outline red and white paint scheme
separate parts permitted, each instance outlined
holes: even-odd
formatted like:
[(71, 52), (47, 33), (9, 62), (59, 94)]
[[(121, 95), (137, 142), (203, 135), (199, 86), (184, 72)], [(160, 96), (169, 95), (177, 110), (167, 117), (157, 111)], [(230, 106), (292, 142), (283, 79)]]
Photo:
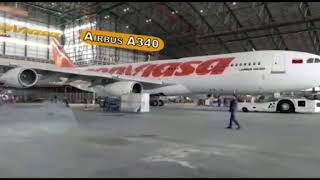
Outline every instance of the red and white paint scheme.
[[(218, 93), (251, 93), (251, 94), (301, 90), (318, 86), (320, 85), (320, 62), (315, 62), (320, 56), (303, 52), (291, 51), (267, 50), (265, 51), (255, 51), (235, 53), (216, 55), (192, 57), (177, 59), (162, 60), (149, 62), (91, 67), (87, 68), (76, 68), (78, 69), (110, 74), (115, 74), (161, 80), (172, 85), (167, 85), (159, 87), (144, 89), (144, 91), (153, 94), (177, 95), (190, 94), (197, 94), (217, 92)], [(306, 61), (310, 58), (314, 59), (310, 64)], [(70, 67), (68, 66), (59, 66), (62, 67)], [(66, 61), (71, 62), (67, 58)]]
[[(288, 91), (297, 91), (315, 87), (320, 85), (320, 56), (308, 53), (295, 51), (270, 50), (243, 52), (204, 56), (191, 57), (176, 59), (162, 60), (138, 63), (84, 67), (77, 67), (68, 57), (57, 40), (51, 39), (51, 48), (57, 68), (44, 68), (22, 67), (30, 71), (17, 71), (16, 73), (24, 73), (25, 76), (30, 76), (30, 79), (26, 78), (25, 82), (20, 80), (14, 83), (20, 82), (21, 86), (26, 87), (35, 84), (30, 81), (38, 79), (32, 76), (32, 72), (36, 72), (37, 75), (41, 74), (43, 80), (51, 74), (67, 79), (65, 82), (77, 88), (96, 92), (97, 96), (120, 95), (130, 93), (139, 93), (144, 92), (156, 95), (179, 95), (202, 94), (218, 93), (223, 94), (251, 94), (270, 93)], [(7, 84), (15, 84), (7, 80), (15, 73), (9, 72), (10, 76), (4, 78)]]

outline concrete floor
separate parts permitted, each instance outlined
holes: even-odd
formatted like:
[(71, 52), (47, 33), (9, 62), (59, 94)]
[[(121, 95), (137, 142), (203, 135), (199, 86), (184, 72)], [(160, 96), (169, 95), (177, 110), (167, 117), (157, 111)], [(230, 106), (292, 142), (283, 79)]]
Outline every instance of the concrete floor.
[(238, 113), (238, 118), (243, 127), (240, 131), (225, 129), (229, 116), (228, 112), (219, 112), (213, 111), (208, 108), (199, 108), (188, 105), (175, 105), (169, 104), (164, 107), (152, 108), (150, 113), (139, 114), (107, 113), (96, 111), (84, 111), (80, 108), (67, 108), (60, 104), (44, 104), (40, 105), (6, 105), (0, 107), (0, 177), (320, 177), (320, 114), (288, 114), (266, 113)]

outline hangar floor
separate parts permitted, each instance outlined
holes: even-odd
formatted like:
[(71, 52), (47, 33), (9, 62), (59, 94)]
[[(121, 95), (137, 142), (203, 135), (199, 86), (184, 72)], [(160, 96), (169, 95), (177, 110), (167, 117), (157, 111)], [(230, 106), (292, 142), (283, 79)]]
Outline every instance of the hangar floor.
[(228, 112), (217, 112), (206, 109), (193, 108), (189, 106), (185, 109), (178, 105), (169, 105), (159, 108), (152, 108), (150, 113), (139, 114), (107, 113), (96, 111), (84, 111), (80, 108), (67, 108), (60, 104), (44, 104), (40, 105), (5, 105), (0, 107), (0, 177), (7, 177), (320, 177), (320, 155), (320, 114), (285, 114), (263, 113), (238, 113), (238, 118), (243, 127), (240, 131), (225, 129), (229, 116)]

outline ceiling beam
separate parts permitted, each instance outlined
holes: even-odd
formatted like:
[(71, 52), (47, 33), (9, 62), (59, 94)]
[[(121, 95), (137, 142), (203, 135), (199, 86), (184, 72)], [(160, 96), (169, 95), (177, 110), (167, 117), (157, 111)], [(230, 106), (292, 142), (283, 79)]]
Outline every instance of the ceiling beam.
[(116, 3), (106, 8), (99, 9), (97, 12), (91, 14), (83, 15), (80, 16), (76, 18), (78, 19), (81, 18), (83, 16), (89, 16), (102, 13), (106, 11), (110, 11), (113, 10), (113, 9), (126, 4), (128, 2), (119, 2), (117, 3)]
[[(262, 6), (266, 9), (265, 10), (269, 17), (270, 22), (275, 22), (275, 21), (271, 13), (269, 8), (268, 7), (268, 3), (266, 2), (264, 2), (264, 6)], [(281, 46), (280, 46), (282, 43), (284, 45), (284, 49), (288, 49), (288, 47), (285, 41), (281, 35), (278, 36), (281, 43), (281, 44), (279, 43), (277, 46), (278, 49), (281, 49)], [(273, 28), (276, 32), (280, 34), (280, 32), (279, 28), (275, 27), (276, 28)]]
[(150, 19), (152, 20), (151, 23), (156, 24), (163, 32), (168, 33), (170, 32), (165, 28), (158, 22), (149, 16), (147, 15), (139, 9), (128, 3), (128, 7), (129, 6), (132, 8), (141, 15), (145, 17), (144, 18)]
[[(238, 18), (230, 7), (226, 2), (223, 2), (223, 4), (227, 9), (234, 19), (239, 27), (241, 28), (243, 27)], [(251, 48), (257, 49), (255, 45), (252, 41), (253, 40), (248, 39), (249, 44), (253, 47)], [(247, 32), (243, 32), (244, 35), (248, 38), (249, 36)]]
[[(318, 35), (319, 35), (317, 31), (315, 30), (313, 31), (308, 31), (308, 34), (311, 41), (314, 49), (314, 53), (318, 54), (320, 49), (320, 40)], [(306, 19), (306, 17), (312, 17), (310, 8), (308, 2), (301, 2), (299, 6), (299, 10), (304, 19)], [(306, 24), (305, 24), (307, 28), (314, 28), (316, 27), (313, 21), (309, 21), (311, 22), (306, 22)]]
[[(149, 16), (142, 12), (140, 11), (142, 10), (138, 9), (132, 5), (128, 3), (128, 7), (129, 6), (145, 18), (151, 19), (152, 20), (151, 23), (153, 23), (157, 25), (165, 34), (169, 34), (170, 32), (163, 27), (160, 23)], [(192, 48), (186, 46), (182, 43), (181, 43), (178, 41), (177, 40), (175, 44), (177, 44), (179, 48), (180, 47), (184, 47), (185, 49), (192, 50)], [(172, 56), (174, 56), (173, 54)]]
[[(18, 2), (21, 4), (35, 8), (40, 9), (43, 11), (45, 11), (50, 14), (53, 15), (58, 16), (56, 17), (61, 17), (63, 13), (59, 11), (49, 8), (44, 7), (39, 5), (37, 5), (32, 2)], [(67, 12), (68, 13), (64, 13), (71, 17), (74, 17), (74, 15)]]
[[(271, 18), (270, 20), (270, 16), (265, 16), (265, 14), (267, 14), (265, 5), (266, 7), (266, 4), (264, 3), (262, 3), (261, 7), (260, 5), (260, 9), (258, 13), (257, 15), (256, 13), (258, 20), (259, 18), (260, 23), (263, 25), (267, 23), (271, 23), (273, 22)], [(272, 36), (271, 38), (270, 38), (272, 42), (274, 45), (274, 46), (278, 47), (279, 43), (278, 44)], [(256, 9), (259, 7), (255, 7), (255, 2), (252, 3), (252, 8), (255, 9)], [(256, 12), (255, 10), (253, 11)], [(268, 39), (269, 41), (269, 38)]]
[[(206, 20), (196, 9), (190, 2), (186, 2), (191, 8), (200, 18), (200, 19), (204, 22), (211, 32), (215, 32), (214, 28), (209, 24)], [(228, 46), (224, 43), (220, 37), (216, 37), (221, 44), (227, 52), (231, 52), (231, 51)]]
[[(190, 27), (191, 27), (193, 31), (194, 31), (198, 30), (188, 21), (181, 15), (179, 13), (175, 13), (176, 17), (177, 16), (185, 23)], [(167, 7), (170, 11), (175, 12), (175, 10), (173, 10), (173, 8), (169, 6), (166, 2), (159, 2), (162, 4)]]
[[(271, 33), (259, 35), (250, 36), (249, 38), (252, 39), (262, 38), (265, 37), (271, 37), (277, 35), (294, 34), (307, 32), (312, 31), (320, 30), (320, 26), (319, 28), (315, 27), (313, 28), (308, 28), (297, 30), (288, 31), (276, 33)], [(237, 38), (225, 41), (223, 42), (225, 43), (229, 43), (234, 42), (247, 40), (246, 36), (245, 38)], [(218, 44), (221, 42), (214, 41), (216, 42), (210, 42), (206, 44)], [(186, 44), (194, 44), (194, 42), (192, 41), (188, 41), (190, 42), (186, 42)]]
[(265, 30), (270, 29), (277, 27), (292, 26), (292, 25), (303, 24), (307, 22), (313, 21), (314, 22), (320, 21), (320, 16), (318, 17), (309, 17), (302, 20), (289, 21), (289, 22), (272, 23), (264, 25), (255, 26), (251, 27), (240, 28), (235, 30), (229, 31), (224, 31), (212, 33), (210, 33), (206, 35), (199, 36), (196, 38), (207, 38), (220, 36), (224, 36), (241, 33), (245, 32), (249, 32)]
[[(190, 27), (191, 27), (194, 32), (196, 32), (197, 29), (189, 22), (182, 16), (179, 14), (174, 14), (177, 16)], [(174, 12), (176, 11), (172, 9), (174, 8), (172, 8), (167, 4), (165, 2), (161, 2), (161, 4), (162, 4), (172, 12)], [(207, 53), (206, 50), (204, 50), (200, 43), (196, 43), (198, 44), (200, 49), (202, 52), (203, 53)], [(182, 43), (184, 43), (183, 41)]]

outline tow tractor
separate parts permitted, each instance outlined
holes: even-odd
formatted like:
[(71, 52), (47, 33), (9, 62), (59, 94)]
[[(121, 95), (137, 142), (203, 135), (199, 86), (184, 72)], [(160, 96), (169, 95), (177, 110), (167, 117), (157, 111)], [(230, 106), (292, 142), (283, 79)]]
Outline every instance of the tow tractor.
[(270, 112), (291, 113), (295, 113), (293, 112), (302, 113), (315, 113), (320, 112), (320, 100), (318, 100), (303, 98), (283, 97), (281, 98), (276, 100), (265, 102), (253, 102), (255, 101), (247, 102), (239, 102), (238, 105), (238, 109), (239, 111), (248, 112)]

